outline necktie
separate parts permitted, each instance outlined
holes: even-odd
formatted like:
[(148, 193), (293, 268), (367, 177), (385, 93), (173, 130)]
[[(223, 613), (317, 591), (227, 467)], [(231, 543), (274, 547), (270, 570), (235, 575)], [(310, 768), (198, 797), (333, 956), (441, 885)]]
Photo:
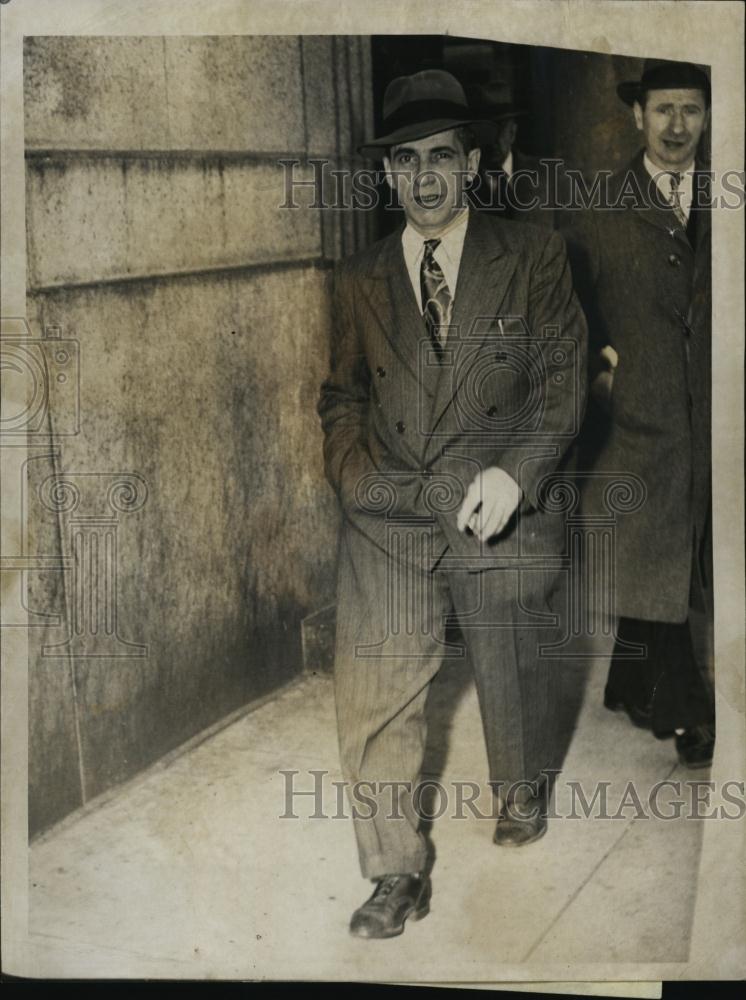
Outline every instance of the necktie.
[(450, 320), (452, 297), (440, 266), (434, 257), (434, 253), (441, 240), (437, 239), (425, 240), (420, 276), (423, 317), (438, 358), (441, 359), (447, 332), (446, 328)]
[(682, 176), (679, 172), (673, 172), (669, 174), (670, 186), (670, 192), (669, 203), (681, 226), (686, 229), (688, 221), (687, 217), (681, 205), (681, 194), (679, 186), (681, 182)]

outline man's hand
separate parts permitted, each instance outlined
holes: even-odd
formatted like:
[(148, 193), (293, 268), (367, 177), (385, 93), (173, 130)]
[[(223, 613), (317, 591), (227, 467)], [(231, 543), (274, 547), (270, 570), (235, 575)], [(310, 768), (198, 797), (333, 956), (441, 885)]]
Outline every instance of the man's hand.
[(468, 490), (457, 516), (457, 524), (459, 531), (465, 531), (468, 526), (483, 543), (503, 530), (520, 503), (523, 494), (521, 489), (509, 474), (498, 467), (491, 467), (475, 477)]
[(614, 377), (614, 373), (619, 361), (618, 354), (609, 344), (601, 350), (599, 358), (602, 369), (591, 382), (590, 393), (598, 404), (606, 413), (610, 413)]

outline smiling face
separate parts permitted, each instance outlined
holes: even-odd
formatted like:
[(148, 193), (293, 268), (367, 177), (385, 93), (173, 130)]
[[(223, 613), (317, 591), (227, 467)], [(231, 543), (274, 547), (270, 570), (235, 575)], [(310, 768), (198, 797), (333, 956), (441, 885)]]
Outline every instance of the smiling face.
[(481, 152), (476, 148), (466, 153), (458, 136), (457, 130), (453, 129), (422, 139), (410, 141), (393, 147), (390, 157), (383, 157), (387, 181), (396, 192), (408, 223), (425, 236), (435, 235), (446, 227), (466, 206), (465, 187), (476, 173)]
[(643, 133), (648, 155), (654, 164), (664, 170), (680, 170), (689, 166), (694, 159), (699, 141), (709, 117), (703, 93), (697, 89), (662, 89), (648, 91), (644, 108), (637, 102), (633, 105), (637, 128)]

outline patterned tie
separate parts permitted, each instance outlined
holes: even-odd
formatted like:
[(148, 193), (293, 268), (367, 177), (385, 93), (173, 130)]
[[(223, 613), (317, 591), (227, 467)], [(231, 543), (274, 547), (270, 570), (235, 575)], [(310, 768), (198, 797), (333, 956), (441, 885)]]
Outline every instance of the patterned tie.
[(434, 257), (434, 252), (440, 243), (439, 239), (424, 240), (424, 249), (420, 277), (423, 308), (423, 317), (438, 358), (442, 359), (443, 347), (447, 334), (447, 326), (450, 321), (452, 300), (451, 294), (440, 266)]
[(670, 186), (670, 190), (669, 203), (681, 226), (686, 229), (688, 221), (687, 217), (681, 205), (681, 197), (680, 186), (682, 175), (677, 172), (669, 172)]

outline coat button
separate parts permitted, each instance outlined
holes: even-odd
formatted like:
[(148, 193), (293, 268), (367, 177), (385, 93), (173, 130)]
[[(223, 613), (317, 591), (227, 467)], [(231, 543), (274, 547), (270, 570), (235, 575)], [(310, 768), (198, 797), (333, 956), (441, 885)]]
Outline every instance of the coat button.
[(377, 375), (382, 378), (386, 376), (386, 371), (383, 367), (379, 366), (378, 366), (376, 370), (377, 371)]
[(669, 264), (674, 267), (678, 267), (681, 263), (681, 257), (677, 254), (674, 253), (669, 256), (668, 259)]
[(498, 411), (497, 412), (497, 407), (495, 405), (491, 405), (486, 412), (487, 416), (492, 417), (496, 416)]
[(396, 429), (399, 434), (403, 434), (405, 431), (405, 425), (402, 421), (398, 421), (395, 426)]

